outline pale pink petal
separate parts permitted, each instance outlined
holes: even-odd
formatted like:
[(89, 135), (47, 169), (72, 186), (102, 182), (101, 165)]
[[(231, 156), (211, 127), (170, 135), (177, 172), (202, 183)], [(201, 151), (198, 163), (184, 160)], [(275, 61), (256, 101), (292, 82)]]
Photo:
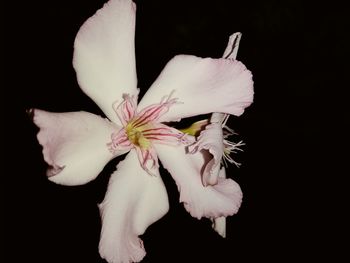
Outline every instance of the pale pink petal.
[(219, 178), (216, 185), (203, 186), (201, 178), (201, 173), (203, 168), (208, 161), (205, 152), (198, 152), (194, 154), (188, 154), (184, 146), (171, 146), (158, 144), (154, 146), (158, 154), (158, 157), (163, 165), (170, 173), (176, 182), (177, 185), (180, 192), (180, 202), (183, 202), (186, 209), (193, 217), (200, 218), (202, 217), (215, 218), (222, 216), (227, 216), (235, 214), (240, 207), (242, 195), (240, 188), (232, 179)]
[(152, 127), (143, 130), (142, 132), (144, 137), (153, 142), (151, 143), (154, 144), (159, 144), (174, 145), (187, 144), (185, 145), (191, 144), (195, 141), (194, 137), (190, 136), (188, 136), (179, 130), (175, 128), (159, 123), (152, 123)]
[(142, 260), (146, 253), (142, 241), (138, 236), (144, 233), (147, 227), (162, 217), (169, 210), (168, 199), (165, 187), (159, 174), (158, 168), (154, 168), (152, 172), (154, 176), (150, 175), (141, 168), (139, 164), (137, 155), (134, 149), (126, 156), (125, 160), (118, 164), (117, 171), (112, 174), (108, 187), (108, 190), (104, 200), (100, 206), (102, 221), (102, 229), (99, 250), (102, 257), (106, 259), (109, 263), (138, 262)]
[(83, 91), (101, 108), (108, 118), (118, 124), (120, 124), (119, 120), (113, 108), (113, 104), (117, 102), (122, 102), (122, 96), (125, 92), (131, 95), (137, 94), (137, 81), (135, 61), (134, 41), (135, 25), (135, 16), (136, 6), (131, 0), (112, 0), (107, 3), (82, 25), (76, 37), (74, 45), (74, 50), (73, 65), (76, 71), (78, 82)]
[(173, 58), (166, 66), (158, 78), (153, 84), (142, 99), (138, 108), (143, 108), (148, 105), (154, 104), (158, 102), (160, 97), (172, 93), (172, 97), (180, 102), (171, 106), (168, 112), (161, 116), (158, 120), (163, 122), (172, 121), (178, 121), (182, 118), (215, 112), (221, 112), (239, 116), (243, 113), (244, 109), (252, 103), (253, 99), (253, 84), (251, 72), (239, 61), (230, 59), (220, 59), (202, 58), (186, 55), (180, 55)]
[(206, 164), (202, 173), (202, 182), (204, 186), (210, 185), (214, 185), (218, 183), (218, 179), (220, 168), (221, 161), (224, 151), (223, 137), (223, 133), (221, 123), (213, 123), (206, 126), (204, 130), (201, 132), (199, 137), (195, 144), (194, 144), (189, 147), (189, 151), (192, 153), (199, 151), (207, 150), (211, 155), (209, 160)]
[(50, 169), (48, 169), (47, 173), (49, 180), (59, 184), (68, 185), (77, 185), (84, 184), (96, 178), (102, 170), (107, 162), (117, 155), (125, 153), (127, 149), (118, 151), (113, 154), (109, 151), (107, 144), (111, 139), (111, 134), (120, 128), (108, 120), (87, 112), (52, 113), (36, 109), (32, 110), (34, 123), (41, 129), (37, 136), (39, 142), (43, 147), (43, 153), (45, 161), (50, 165)]
[[(192, 146), (192, 150), (199, 150), (206, 149), (211, 153), (213, 157), (212, 159), (205, 168), (203, 175), (203, 181), (204, 185), (211, 184), (211, 185), (216, 184), (218, 179), (221, 160), (223, 156), (224, 150), (224, 144), (223, 127), (222, 123), (228, 119), (228, 115), (220, 112), (214, 112), (211, 116), (210, 121), (210, 125), (206, 126), (206, 130), (202, 131), (198, 139), (197, 143)], [(224, 53), (223, 58), (229, 59), (236, 59), (240, 41), (242, 34), (238, 32), (231, 35)]]

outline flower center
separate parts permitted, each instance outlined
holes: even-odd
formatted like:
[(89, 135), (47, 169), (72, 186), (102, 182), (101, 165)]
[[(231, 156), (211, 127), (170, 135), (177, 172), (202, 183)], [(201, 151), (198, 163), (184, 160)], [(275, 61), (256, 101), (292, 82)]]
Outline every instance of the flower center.
[(113, 106), (116, 112), (118, 117), (124, 127), (111, 135), (111, 142), (106, 145), (113, 154), (123, 149), (130, 149), (130, 147), (134, 147), (142, 151), (147, 151), (151, 149), (153, 143), (160, 143), (173, 145), (185, 142), (184, 133), (159, 122), (159, 118), (168, 111), (171, 106), (177, 103), (177, 98), (171, 98), (172, 93), (168, 96), (166, 96), (161, 99), (160, 103), (152, 104), (138, 112), (137, 109), (137, 96), (135, 95), (124, 94), (122, 102), (117, 107)]
[(149, 105), (149, 106), (137, 112), (137, 95), (123, 94), (123, 100), (118, 106), (113, 105), (115, 111), (123, 127), (111, 134), (111, 141), (106, 145), (112, 154), (116, 154), (122, 151), (126, 151), (134, 148), (137, 152), (141, 167), (150, 174), (152, 174), (151, 168), (158, 167), (158, 158), (153, 144), (162, 144), (171, 145), (188, 144), (193, 143), (193, 138), (187, 138), (184, 133), (176, 129), (163, 124), (159, 121), (160, 117), (166, 113), (172, 105), (178, 103), (176, 98), (171, 98), (172, 93), (168, 96), (163, 97), (159, 103)]
[(142, 149), (147, 149), (150, 147), (151, 143), (150, 141), (143, 132), (151, 129), (150, 124), (146, 124), (138, 127), (138, 126), (135, 125), (135, 121), (132, 121), (128, 123), (125, 129), (127, 136), (128, 140), (133, 144), (136, 146), (140, 147)]

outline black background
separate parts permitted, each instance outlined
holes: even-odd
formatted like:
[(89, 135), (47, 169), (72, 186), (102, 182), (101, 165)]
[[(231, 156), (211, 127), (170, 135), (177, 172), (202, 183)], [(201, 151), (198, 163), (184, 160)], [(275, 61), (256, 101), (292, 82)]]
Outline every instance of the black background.
[[(314, 260), (328, 257), (334, 260), (339, 256), (335, 225), (327, 220), (334, 218), (338, 204), (330, 199), (336, 176), (334, 165), (331, 171), (327, 169), (333, 152), (325, 151), (326, 146), (335, 142), (330, 134), (336, 122), (345, 123), (345, 107), (333, 114), (334, 105), (341, 105), (344, 71), (339, 61), (344, 60), (346, 29), (344, 8), (334, 2), (330, 5), (303, 1), (209, 1), (161, 1), (143, 0), (137, 2), (136, 50), (138, 81), (142, 93), (150, 86), (168, 60), (177, 54), (191, 54), (204, 57), (221, 57), (230, 34), (238, 31), (243, 33), (238, 57), (253, 73), (255, 85), (255, 101), (240, 118), (230, 118), (230, 127), (240, 134), (235, 139), (245, 141), (244, 152), (234, 156), (242, 164), (241, 168), (230, 166), (228, 175), (239, 183), (244, 193), (244, 199), (238, 215), (228, 218), (226, 239), (221, 238), (211, 229), (209, 220), (198, 220), (191, 217), (178, 202), (179, 197), (175, 184), (168, 173), (161, 171), (170, 197), (170, 211), (165, 217), (149, 227), (143, 237), (147, 254), (143, 262), (249, 262), (253, 260), (279, 262)], [(62, 0), (6, 4), (3, 9), (4, 59), (5, 95), (1, 98), (5, 125), (3, 132), (14, 137), (2, 137), (6, 147), (2, 180), (4, 230), (2, 249), (6, 252), (6, 262), (101, 262), (98, 252), (100, 221), (97, 204), (103, 200), (109, 176), (121, 158), (110, 163), (95, 181), (83, 186), (71, 187), (58, 186), (48, 181), (45, 175), (46, 165), (35, 137), (37, 129), (25, 115), (25, 109), (34, 107), (57, 112), (84, 110), (101, 115), (99, 108), (79, 89), (72, 66), (73, 41), (81, 24), (103, 5), (104, 1)]]

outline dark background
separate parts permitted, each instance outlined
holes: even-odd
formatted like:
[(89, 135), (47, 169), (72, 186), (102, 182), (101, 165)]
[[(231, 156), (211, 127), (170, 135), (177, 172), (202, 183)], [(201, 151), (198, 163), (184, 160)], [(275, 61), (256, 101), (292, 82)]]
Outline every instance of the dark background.
[[(334, 2), (325, 4), (302, 1), (209, 1), (160, 1), (144, 0), (137, 2), (136, 56), (139, 86), (143, 92), (151, 85), (168, 60), (177, 54), (191, 54), (204, 57), (221, 57), (230, 34), (239, 31), (243, 33), (238, 57), (253, 73), (255, 85), (255, 101), (240, 118), (230, 118), (230, 127), (240, 134), (235, 139), (245, 141), (244, 152), (236, 155), (235, 159), (242, 163), (241, 168), (230, 166), (227, 174), (240, 184), (245, 196), (239, 214), (228, 218), (226, 239), (221, 238), (211, 229), (209, 220), (198, 220), (191, 217), (178, 202), (179, 197), (175, 184), (168, 173), (161, 171), (170, 197), (170, 211), (165, 217), (149, 227), (143, 237), (147, 254), (143, 262), (249, 262), (253, 260), (279, 262), (315, 260), (329, 258), (336, 262), (342, 247), (336, 242), (341, 234), (330, 221), (335, 218), (339, 203), (330, 199), (337, 181), (337, 163), (332, 163), (332, 170), (327, 170), (335, 151), (326, 151), (326, 147), (337, 140), (330, 135), (337, 122), (345, 123), (346, 104), (342, 104), (345, 70), (339, 62), (344, 61), (346, 32), (345, 9)], [(109, 176), (120, 158), (109, 164), (96, 180), (84, 186), (70, 187), (58, 186), (48, 181), (45, 175), (46, 165), (35, 137), (37, 129), (25, 114), (25, 109), (34, 107), (57, 112), (83, 110), (102, 115), (98, 107), (79, 89), (72, 66), (73, 41), (80, 25), (101, 7), (104, 1), (62, 0), (58, 1), (28, 1), (24, 3), (8, 3), (3, 6), (4, 57), (3, 70), (5, 91), (2, 102), (5, 127), (3, 132), (14, 137), (2, 137), (6, 147), (2, 182), (4, 230), (2, 250), (6, 252), (5, 262), (79, 262), (92, 263), (104, 262), (98, 255), (100, 220), (97, 204), (103, 200)]]

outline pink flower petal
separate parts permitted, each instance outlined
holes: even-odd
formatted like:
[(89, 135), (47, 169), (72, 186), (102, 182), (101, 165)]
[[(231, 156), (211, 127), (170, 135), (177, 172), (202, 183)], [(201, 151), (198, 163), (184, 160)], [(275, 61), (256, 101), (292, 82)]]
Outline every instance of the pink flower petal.
[(113, 132), (120, 128), (109, 121), (91, 113), (85, 112), (53, 113), (35, 109), (33, 118), (34, 123), (41, 129), (37, 136), (39, 142), (43, 147), (43, 153), (45, 161), (52, 167), (46, 172), (50, 180), (56, 183), (66, 185), (77, 185), (84, 184), (96, 178), (107, 162), (117, 155), (124, 154), (126, 150), (117, 152), (113, 155), (108, 149), (107, 143), (111, 140), (110, 137)]
[(148, 105), (157, 103), (160, 97), (173, 92), (172, 97), (178, 99), (178, 103), (172, 106), (167, 113), (160, 117), (159, 121), (163, 122), (172, 121), (178, 121), (182, 118), (215, 112), (221, 112), (236, 115), (241, 115), (246, 107), (247, 107), (253, 102), (253, 84), (251, 72), (239, 61), (230, 59), (220, 59), (202, 58), (186, 55), (180, 55), (173, 58), (166, 66), (158, 78), (153, 84), (142, 99), (139, 105), (139, 109)]
[(189, 147), (189, 151), (191, 152), (207, 150), (211, 154), (211, 158), (207, 163), (202, 174), (202, 182), (204, 186), (210, 185), (214, 185), (218, 183), (218, 179), (220, 168), (221, 161), (223, 154), (224, 150), (223, 137), (223, 133), (221, 123), (213, 123), (206, 126), (205, 130), (203, 130), (198, 138), (197, 142)]
[(231, 179), (218, 178), (218, 183), (214, 185), (203, 186), (201, 178), (201, 172), (207, 161), (206, 156), (203, 152), (198, 152), (194, 154), (186, 153), (186, 150), (184, 146), (155, 145), (154, 146), (158, 154), (159, 159), (175, 180), (180, 192), (180, 202), (183, 202), (186, 209), (192, 216), (200, 219), (201, 217), (216, 218), (220, 216), (226, 216), (235, 214), (238, 210), (240, 206), (242, 197), (242, 193), (237, 183), (236, 183)]
[(136, 6), (131, 0), (112, 0), (108, 2), (82, 25), (75, 39), (73, 65), (76, 71), (79, 84), (82, 89), (103, 111), (109, 119), (120, 125), (120, 122), (113, 108), (113, 104), (117, 102), (122, 103), (122, 94), (127, 93), (131, 95), (137, 94), (137, 81), (135, 61), (134, 41), (135, 25), (135, 16)]
[(114, 104), (114, 109), (123, 127), (126, 127), (129, 121), (131, 121), (134, 117), (136, 113), (137, 107), (138, 94), (130, 96), (129, 94), (123, 94), (123, 100), (118, 106)]
[(157, 171), (159, 167), (157, 154), (156, 153), (153, 147), (149, 147), (148, 149), (144, 149), (140, 147), (135, 147), (140, 165), (149, 175), (155, 176), (152, 172), (156, 169)]
[(107, 193), (103, 202), (100, 206), (102, 221), (102, 228), (100, 244), (99, 248), (101, 256), (106, 259), (109, 263), (134, 262), (140, 262), (146, 253), (144, 249), (142, 241), (138, 236), (143, 234), (149, 225), (160, 219), (169, 209), (168, 199), (165, 187), (159, 174), (158, 167), (152, 170), (153, 177), (140, 167), (137, 155), (134, 149), (126, 156), (125, 160), (118, 164), (117, 171), (112, 174), (109, 184)]

